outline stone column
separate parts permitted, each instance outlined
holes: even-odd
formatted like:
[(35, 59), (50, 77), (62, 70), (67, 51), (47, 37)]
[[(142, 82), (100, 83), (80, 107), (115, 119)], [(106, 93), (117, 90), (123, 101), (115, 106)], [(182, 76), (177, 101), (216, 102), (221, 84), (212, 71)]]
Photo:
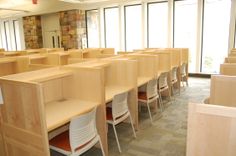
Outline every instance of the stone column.
[(26, 49), (33, 49), (42, 48), (43, 46), (42, 32), (41, 21), (41, 17), (39, 16), (29, 16), (27, 17), (23, 17), (24, 36), (25, 40), (25, 45)]
[(69, 11), (65, 11), (59, 12), (59, 16), (61, 31), (61, 36), (62, 48), (63, 46), (65, 50), (70, 49), (76, 48), (77, 49), (81, 49), (82, 47), (82, 39), (86, 38), (86, 30), (85, 11), (83, 10), (67, 10)]

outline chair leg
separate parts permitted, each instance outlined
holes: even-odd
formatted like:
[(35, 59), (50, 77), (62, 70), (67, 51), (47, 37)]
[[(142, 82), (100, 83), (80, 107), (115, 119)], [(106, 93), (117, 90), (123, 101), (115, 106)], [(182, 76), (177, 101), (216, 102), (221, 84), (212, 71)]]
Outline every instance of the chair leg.
[(147, 103), (148, 110), (151, 122), (152, 124), (153, 122), (150, 109), (149, 103)]
[(129, 114), (131, 126), (133, 131), (134, 136), (136, 139), (136, 133), (133, 125), (133, 121), (131, 115), (132, 114)]
[(161, 108), (161, 112), (163, 112), (163, 103), (161, 101), (161, 97), (158, 98), (158, 99), (160, 110)]
[(171, 92), (169, 88), (168, 87), (169, 97), (170, 103), (172, 104)]
[(116, 125), (112, 124), (115, 135), (117, 144), (118, 146), (119, 151), (121, 154), (121, 150), (118, 138), (117, 133), (115, 127), (115, 126)]
[(105, 156), (105, 154), (102, 143), (100, 137), (99, 139), (99, 143), (101, 148), (102, 154), (104, 156)]
[(162, 105), (162, 110), (164, 110), (164, 106), (161, 94), (161, 92), (159, 92), (160, 102)]

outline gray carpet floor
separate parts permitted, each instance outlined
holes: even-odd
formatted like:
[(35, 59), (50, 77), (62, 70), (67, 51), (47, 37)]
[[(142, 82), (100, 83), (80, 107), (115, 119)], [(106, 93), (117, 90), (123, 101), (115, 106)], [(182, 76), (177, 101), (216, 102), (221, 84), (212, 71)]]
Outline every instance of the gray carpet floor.
[[(166, 103), (164, 111), (162, 113), (158, 112), (153, 114), (154, 121), (151, 125), (147, 110), (147, 109), (143, 107), (139, 115), (140, 125), (140, 129), (137, 133), (137, 139), (134, 138), (130, 124), (126, 123), (122, 123), (116, 126), (119, 139), (122, 151), (122, 153), (119, 153), (114, 134), (112, 127), (109, 126), (108, 133), (109, 156), (185, 156), (186, 150), (187, 119), (188, 103), (191, 102), (198, 103), (202, 103), (205, 98), (209, 96), (210, 84), (210, 79), (202, 78), (190, 78), (188, 87), (181, 88), (181, 94), (175, 93), (171, 103)], [(100, 150), (94, 147), (82, 156), (100, 156), (102, 155)], [(53, 151), (50, 151), (52, 156), (63, 156)]]

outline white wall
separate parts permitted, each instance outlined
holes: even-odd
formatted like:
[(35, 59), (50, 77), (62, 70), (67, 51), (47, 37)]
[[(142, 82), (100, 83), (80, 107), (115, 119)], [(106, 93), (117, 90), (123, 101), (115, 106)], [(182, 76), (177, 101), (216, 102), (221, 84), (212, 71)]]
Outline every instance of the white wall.
[[(60, 45), (58, 46), (58, 35), (60, 39), (61, 37), (60, 35), (60, 31), (59, 14), (57, 13), (51, 13), (53, 14), (42, 15), (41, 18), (42, 31), (43, 39), (43, 47), (46, 48), (53, 48), (52, 38), (53, 36), (55, 40), (55, 47), (61, 47), (60, 46)], [(60, 40), (59, 41), (60, 44)]]

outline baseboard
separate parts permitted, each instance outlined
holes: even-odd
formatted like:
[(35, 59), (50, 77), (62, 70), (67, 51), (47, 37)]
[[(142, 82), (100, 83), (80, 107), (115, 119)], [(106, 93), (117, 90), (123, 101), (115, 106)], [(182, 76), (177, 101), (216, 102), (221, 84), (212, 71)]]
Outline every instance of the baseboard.
[(189, 73), (189, 77), (193, 77), (206, 78), (211, 78), (211, 74), (195, 73)]

